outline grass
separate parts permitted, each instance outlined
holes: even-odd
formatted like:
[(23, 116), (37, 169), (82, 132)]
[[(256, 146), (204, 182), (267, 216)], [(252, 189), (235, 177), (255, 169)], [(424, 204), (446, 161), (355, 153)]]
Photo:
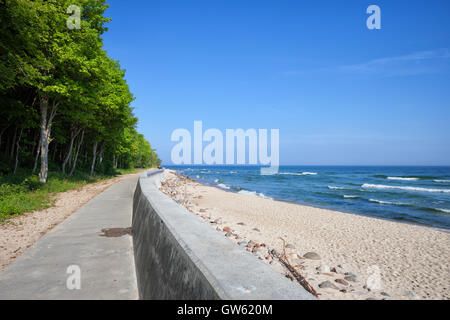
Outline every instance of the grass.
[(36, 210), (40, 210), (54, 206), (54, 194), (61, 192), (76, 189), (85, 185), (91, 183), (112, 178), (118, 175), (122, 175), (137, 172), (135, 169), (117, 169), (115, 175), (99, 175), (92, 177), (86, 174), (78, 173), (72, 177), (55, 172), (49, 172), (48, 180), (46, 184), (40, 183), (37, 175), (31, 175), (25, 171), (18, 171), (16, 175), (0, 175), (0, 224), (13, 217)]

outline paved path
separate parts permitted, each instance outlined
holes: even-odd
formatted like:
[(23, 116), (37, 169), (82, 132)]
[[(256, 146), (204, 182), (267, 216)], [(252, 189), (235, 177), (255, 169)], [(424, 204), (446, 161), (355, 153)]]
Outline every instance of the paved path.
[[(89, 202), (68, 218), (45, 235), (0, 274), (0, 299), (137, 299), (138, 297), (131, 235), (126, 234), (119, 237), (110, 237), (100, 236), (102, 228), (126, 228), (131, 226), (132, 198), (138, 178), (132, 177), (115, 184)], [(73, 280), (76, 274), (67, 274), (67, 268), (72, 265), (78, 266), (81, 273), (81, 289), (68, 290), (66, 282), (69, 277)]]

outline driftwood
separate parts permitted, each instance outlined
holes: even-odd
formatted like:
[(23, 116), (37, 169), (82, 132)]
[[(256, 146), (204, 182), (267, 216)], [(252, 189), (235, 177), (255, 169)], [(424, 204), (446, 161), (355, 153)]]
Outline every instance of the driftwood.
[(292, 266), (286, 254), (286, 243), (284, 239), (280, 238), (283, 242), (283, 255), (275, 255), (279, 260), (291, 273), (298, 283), (304, 287), (305, 289), (316, 297), (318, 297), (318, 294), (296, 268)]

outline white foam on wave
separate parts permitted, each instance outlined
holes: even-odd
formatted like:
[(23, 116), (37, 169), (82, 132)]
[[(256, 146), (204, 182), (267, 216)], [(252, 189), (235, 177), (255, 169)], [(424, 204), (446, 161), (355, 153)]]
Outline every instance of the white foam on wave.
[(284, 175), (295, 175), (299, 176), (308, 175), (316, 175), (319, 173), (313, 172), (302, 172), (298, 173), (294, 172), (280, 172), (277, 174)]
[(359, 198), (359, 196), (351, 195), (343, 195), (344, 198), (352, 199), (353, 198)]
[(405, 205), (407, 204), (394, 202), (385, 201), (374, 199), (369, 199), (370, 202), (373, 202), (381, 204), (392, 205), (398, 205), (403, 206), (401, 205)]
[(230, 187), (224, 184), (221, 183), (217, 185), (219, 187), (224, 189), (228, 189), (226, 190), (230, 189)]
[(333, 190), (344, 190), (345, 188), (344, 187), (332, 186), (328, 186), (328, 189)]
[(419, 178), (411, 177), (388, 177), (386, 178), (390, 180), (394, 180), (411, 181), (415, 181), (419, 180)]
[(419, 187), (399, 186), (380, 185), (372, 184), (364, 184), (363, 183), (362, 188), (384, 189), (397, 189), (409, 191), (429, 192), (438, 193), (450, 193), (450, 189), (439, 189), (423, 188)]
[(219, 179), (215, 179), (214, 182), (217, 183), (219, 182)]
[(450, 209), (436, 208), (434, 208), (435, 210), (440, 211), (446, 213), (450, 213)]
[(273, 198), (268, 197), (262, 193), (258, 193), (254, 191), (249, 191), (244, 189), (237, 192), (240, 194), (256, 196), (261, 198), (273, 200)]
[(433, 180), (434, 182), (441, 183), (450, 183), (450, 180)]

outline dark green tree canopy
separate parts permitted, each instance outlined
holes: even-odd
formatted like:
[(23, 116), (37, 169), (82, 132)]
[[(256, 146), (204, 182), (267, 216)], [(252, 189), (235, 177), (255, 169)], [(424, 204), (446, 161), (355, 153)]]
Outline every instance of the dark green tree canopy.
[[(0, 151), (2, 164), (0, 169), (4, 172), (15, 171), (18, 166), (36, 171), (40, 162), (40, 180), (45, 182), (49, 168), (60, 168), (64, 173), (72, 174), (76, 170), (95, 172), (106, 172), (118, 167), (146, 167), (159, 165), (160, 161), (148, 142), (135, 130), (138, 119), (134, 116), (131, 104), (134, 99), (125, 80), (125, 72), (118, 62), (109, 57), (103, 47), (102, 34), (107, 31), (106, 23), (111, 20), (104, 15), (108, 5), (102, 0), (0, 0), (0, 102), (2, 106), (0, 113)], [(75, 4), (80, 10), (79, 28), (77, 26)]]

